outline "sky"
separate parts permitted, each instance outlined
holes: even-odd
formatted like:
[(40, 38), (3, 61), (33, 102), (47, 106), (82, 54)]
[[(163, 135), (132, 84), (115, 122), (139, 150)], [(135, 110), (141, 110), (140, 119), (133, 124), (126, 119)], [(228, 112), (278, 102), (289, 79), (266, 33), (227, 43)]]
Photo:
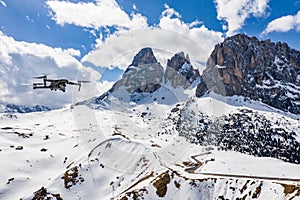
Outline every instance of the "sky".
[[(270, 39), (274, 42), (280, 41), (285, 42), (293, 48), (300, 49), (300, 0), (194, 0), (184, 1), (162, 0), (44, 0), (0, 0), (0, 104), (11, 103), (26, 105), (44, 105), (52, 107), (60, 107), (97, 96), (109, 89), (115, 81), (121, 77), (122, 73), (130, 64), (134, 55), (143, 47), (152, 47), (156, 57), (164, 65), (173, 54), (182, 51), (188, 54), (194, 67), (203, 70), (206, 61), (215, 44), (222, 42), (225, 38), (240, 33), (255, 36), (261, 40)], [(67, 87), (67, 93), (35, 90), (25, 85), (35, 82), (31, 77), (47, 74), (49, 78), (67, 78), (71, 80), (88, 80), (92, 83), (85, 84), (79, 93), (76, 88)]]

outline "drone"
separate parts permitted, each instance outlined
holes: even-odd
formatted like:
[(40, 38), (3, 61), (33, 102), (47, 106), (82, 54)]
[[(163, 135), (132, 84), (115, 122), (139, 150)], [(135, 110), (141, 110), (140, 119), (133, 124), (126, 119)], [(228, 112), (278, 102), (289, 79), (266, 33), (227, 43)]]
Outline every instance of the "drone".
[(59, 90), (63, 92), (67, 91), (66, 90), (66, 86), (67, 84), (72, 85), (78, 85), (78, 91), (80, 91), (81, 85), (81, 83), (87, 83), (91, 81), (70, 81), (66, 79), (48, 79), (46, 75), (45, 75), (43, 76), (34, 77), (34, 78), (39, 79), (43, 79), (43, 82), (41, 83), (33, 83), (33, 89), (48, 89), (56, 91)]

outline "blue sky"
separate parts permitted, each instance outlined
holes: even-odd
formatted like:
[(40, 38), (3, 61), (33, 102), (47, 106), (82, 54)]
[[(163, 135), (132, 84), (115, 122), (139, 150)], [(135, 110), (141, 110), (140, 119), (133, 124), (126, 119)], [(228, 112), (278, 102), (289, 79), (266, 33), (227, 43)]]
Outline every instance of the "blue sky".
[[(12, 101), (16, 103), (24, 103), (18, 96), (17, 91), (29, 98), (26, 94), (35, 95), (27, 89), (20, 89), (18, 79), (25, 81), (24, 74), (39, 74), (45, 71), (60, 77), (67, 77), (66, 72), (70, 72), (69, 78), (78, 78), (73, 74), (79, 72), (97, 82), (97, 92), (101, 92), (111, 86), (113, 82), (119, 78), (123, 71), (131, 62), (133, 56), (142, 46), (150, 46), (156, 49), (155, 53), (163, 64), (174, 52), (183, 51), (189, 54), (192, 60), (194, 67), (203, 68), (204, 64), (215, 44), (221, 42), (227, 37), (239, 33), (245, 33), (251, 36), (255, 36), (262, 40), (269, 38), (275, 42), (280, 41), (288, 43), (293, 48), (300, 49), (300, 0), (243, 0), (193, 0), (185, 1), (163, 0), (62, 0), (0, 0), (0, 77), (1, 87), (0, 102)], [(25, 103), (29, 104), (39, 103), (32, 99)], [(47, 70), (38, 66), (48, 65)], [(18, 81), (11, 81), (8, 74)], [(41, 97), (46, 93), (38, 93)], [(55, 61), (52, 67), (51, 60)], [(26, 73), (21, 70), (27, 69)], [(45, 95), (45, 99), (50, 97)]]
[[(86, 30), (86, 27), (78, 26), (71, 24), (58, 25), (50, 16), (51, 9), (46, 5), (46, 1), (42, 0), (1, 0), (0, 9), (0, 30), (5, 34), (14, 38), (19, 41), (43, 43), (52, 47), (73, 48), (81, 51), (81, 56), (86, 55), (92, 48), (95, 43), (96, 37)], [(153, 26), (158, 24), (162, 13), (165, 9), (165, 4), (174, 9), (180, 14), (181, 20), (186, 23), (190, 23), (197, 20), (203, 23), (208, 29), (218, 31), (223, 33), (227, 31), (222, 29), (222, 24), (227, 23), (222, 20), (217, 19), (216, 1), (210, 0), (192, 0), (188, 1), (160, 0), (153, 1), (141, 0), (117, 0), (117, 2), (124, 11), (129, 14), (133, 12), (140, 13), (147, 18), (148, 26)], [(262, 39), (270, 38), (275, 41), (285, 41), (291, 46), (300, 50), (300, 41), (299, 32), (292, 30), (281, 32), (275, 31), (262, 36), (260, 35), (271, 21), (278, 18), (289, 15), (296, 15), (300, 8), (300, 1), (292, 1), (270, 0), (263, 16), (257, 17), (250, 16), (246, 19), (242, 28), (236, 31), (259, 37)], [(96, 1), (71, 0), (72, 3), (85, 2), (94, 2)], [(132, 9), (134, 4), (137, 8), (137, 10)]]

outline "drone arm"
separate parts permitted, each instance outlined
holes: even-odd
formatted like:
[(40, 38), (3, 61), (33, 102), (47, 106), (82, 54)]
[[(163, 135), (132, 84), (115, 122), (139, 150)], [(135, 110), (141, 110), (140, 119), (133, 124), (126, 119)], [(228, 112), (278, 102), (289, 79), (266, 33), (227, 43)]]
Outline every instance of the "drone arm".
[(78, 93), (80, 91), (81, 87), (81, 82), (78, 82)]
[(73, 85), (78, 85), (78, 91), (80, 91), (81, 85), (81, 81), (76, 82), (78, 83), (69, 81), (68, 84)]
[(81, 85), (83, 83), (89, 83), (91, 81), (78, 81), (78, 85), (79, 85), (78, 91), (80, 91)]

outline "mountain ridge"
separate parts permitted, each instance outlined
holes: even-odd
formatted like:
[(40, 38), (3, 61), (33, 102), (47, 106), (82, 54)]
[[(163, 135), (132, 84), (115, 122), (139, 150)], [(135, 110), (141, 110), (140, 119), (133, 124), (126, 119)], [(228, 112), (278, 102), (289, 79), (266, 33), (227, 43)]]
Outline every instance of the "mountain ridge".
[(300, 98), (300, 51), (289, 47), (286, 43), (278, 42), (274, 43), (269, 40), (261, 41), (254, 37), (250, 37), (244, 34), (239, 34), (225, 39), (223, 43), (216, 45), (207, 62), (206, 67), (201, 77), (201, 82), (197, 87), (196, 94), (197, 98), (203, 96), (206, 92), (211, 91), (226, 96), (238, 95), (261, 101), (276, 108), (296, 114), (300, 114), (300, 108), (299, 104)]
[[(131, 101), (135, 102), (144, 98), (145, 94), (152, 94), (160, 89), (176, 95), (182, 96), (183, 91), (187, 89), (195, 83), (200, 80), (199, 69), (194, 69), (190, 62), (189, 57), (182, 52), (176, 53), (172, 58), (168, 59), (165, 69), (156, 58), (153, 51), (150, 47), (144, 47), (134, 57), (131, 63), (125, 71), (120, 79), (109, 90), (99, 97), (92, 100), (93, 103), (99, 103), (103, 100), (113, 96), (123, 101)], [(180, 92), (178, 88), (183, 88)], [(153, 98), (155, 102), (157, 98)], [(178, 91), (181, 94), (177, 94)]]

